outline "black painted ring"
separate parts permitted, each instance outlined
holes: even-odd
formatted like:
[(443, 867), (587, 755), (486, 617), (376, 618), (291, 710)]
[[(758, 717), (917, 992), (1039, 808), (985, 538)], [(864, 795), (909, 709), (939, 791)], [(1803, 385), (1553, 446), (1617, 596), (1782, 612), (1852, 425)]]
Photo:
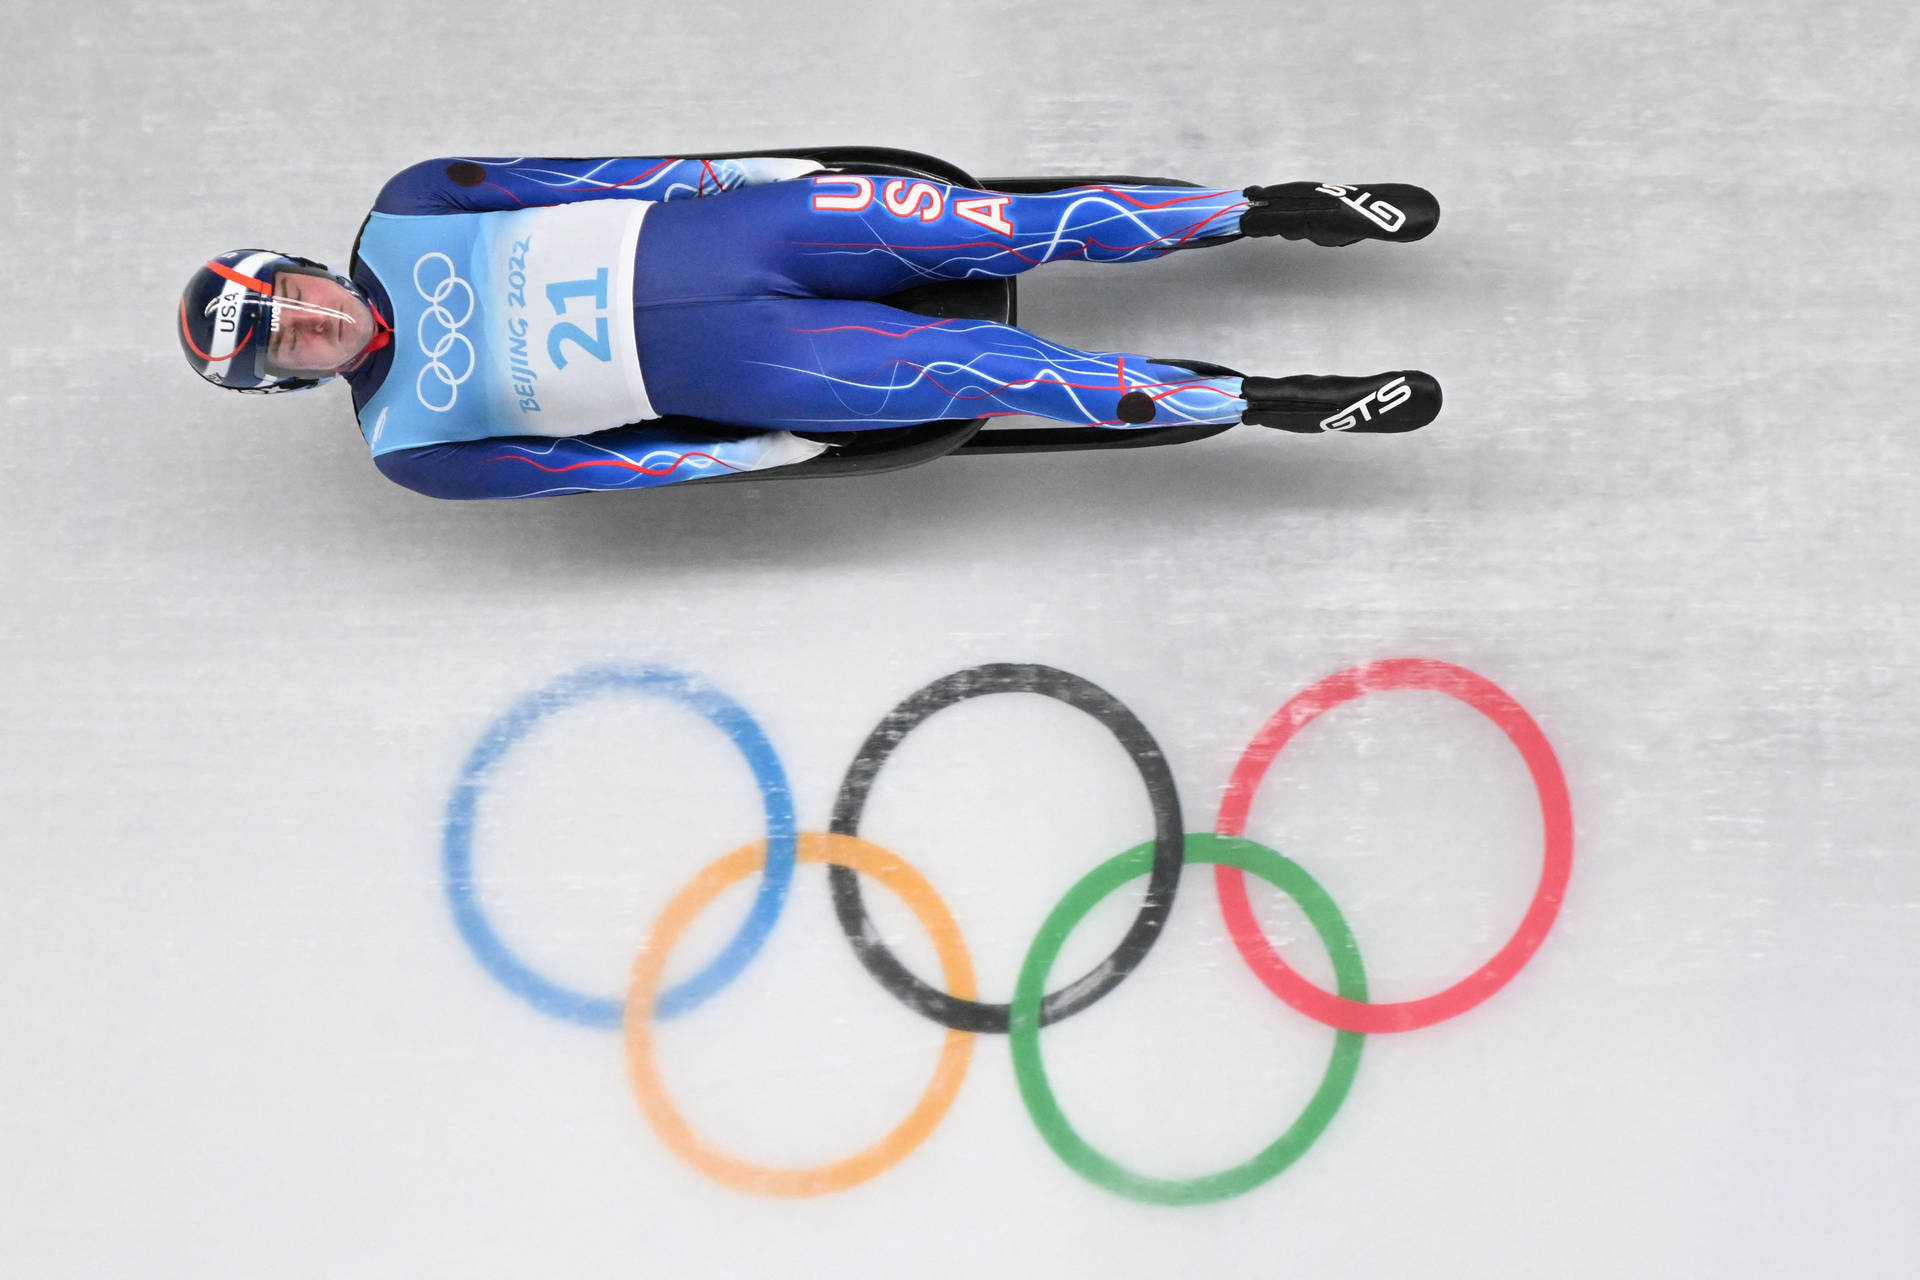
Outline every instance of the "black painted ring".
[[(1043, 665), (987, 664), (953, 673), (921, 689), (892, 709), (863, 743), (840, 788), (829, 828), (835, 833), (854, 836), (877, 773), (907, 734), (938, 711), (969, 699), (1000, 693), (1031, 692), (1061, 701), (1095, 718), (1113, 734), (1134, 762), (1147, 789), (1155, 824), (1153, 856), (1144, 901), (1131, 927), (1112, 953), (1082, 976), (1044, 997), (1040, 1010), (1040, 1025), (1052, 1024), (1085, 1009), (1112, 990), (1136, 968), (1159, 935), (1168, 917), (1184, 863), (1185, 837), (1177, 790), (1162, 751), (1139, 719), (1113, 695), (1076, 675)], [(859, 878), (853, 870), (833, 865), (830, 874), (835, 910), (841, 927), (865, 968), (893, 995), (915, 1011), (950, 1029), (980, 1033), (1007, 1033), (1010, 1006), (959, 999), (922, 981), (908, 970), (880, 940), (862, 902)]]

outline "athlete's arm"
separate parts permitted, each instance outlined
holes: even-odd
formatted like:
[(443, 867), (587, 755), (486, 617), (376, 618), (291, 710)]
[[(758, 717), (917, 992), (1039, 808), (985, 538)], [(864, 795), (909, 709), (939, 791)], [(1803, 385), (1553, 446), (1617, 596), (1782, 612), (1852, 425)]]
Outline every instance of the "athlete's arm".
[(789, 179), (823, 168), (816, 161), (787, 157), (754, 157), (717, 160), (621, 157), (583, 159), (444, 157), (416, 163), (390, 179), (376, 198), (376, 213), (415, 215), (500, 211), (593, 199), (622, 198), (659, 201), (709, 196), (743, 186)]
[(427, 496), (448, 499), (517, 498), (656, 487), (703, 476), (781, 466), (819, 455), (827, 446), (780, 431), (707, 431), (656, 424), (634, 424), (579, 437), (516, 436), (417, 447), (375, 455), (374, 464), (392, 481)]

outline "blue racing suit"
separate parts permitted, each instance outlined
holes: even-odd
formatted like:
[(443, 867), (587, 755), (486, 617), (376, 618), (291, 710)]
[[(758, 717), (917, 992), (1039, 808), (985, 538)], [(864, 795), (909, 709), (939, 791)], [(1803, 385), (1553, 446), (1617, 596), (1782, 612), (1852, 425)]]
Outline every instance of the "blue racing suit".
[[(801, 460), (827, 448), (817, 435), (957, 418), (1026, 415), (1111, 427), (1240, 421), (1240, 383), (1129, 354), (1076, 351), (1007, 325), (973, 320), (933, 320), (871, 301), (929, 281), (1015, 275), (1049, 260), (1138, 261), (1236, 230), (1246, 200), (1236, 191), (1153, 186), (1075, 187), (1036, 195), (974, 191), (934, 181), (834, 172), (791, 159), (430, 159), (398, 174), (381, 190), (349, 270), (393, 333), (345, 374), (377, 466), (393, 481), (445, 498), (518, 497), (640, 487)], [(571, 219), (606, 224), (571, 280), (539, 278), (529, 244), (562, 259)], [(625, 257), (609, 272), (606, 247), (631, 245), (631, 326), (607, 290), (625, 278)], [(585, 399), (609, 421), (566, 416), (570, 379), (595, 388)], [(601, 206), (568, 214), (554, 207), (588, 201), (647, 201), (647, 208)], [(670, 414), (721, 424), (710, 431), (651, 421)]]

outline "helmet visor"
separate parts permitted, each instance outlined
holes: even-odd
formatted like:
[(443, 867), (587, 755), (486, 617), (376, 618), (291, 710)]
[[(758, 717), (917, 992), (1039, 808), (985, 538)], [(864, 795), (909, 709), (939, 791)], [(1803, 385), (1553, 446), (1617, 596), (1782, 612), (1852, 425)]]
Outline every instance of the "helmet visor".
[(322, 269), (283, 264), (274, 274), (272, 296), (255, 296), (248, 301), (267, 326), (268, 338), (261, 357), (261, 370), (274, 377), (318, 378), (332, 375), (355, 360), (375, 337), (375, 323), (369, 304), (351, 286)]

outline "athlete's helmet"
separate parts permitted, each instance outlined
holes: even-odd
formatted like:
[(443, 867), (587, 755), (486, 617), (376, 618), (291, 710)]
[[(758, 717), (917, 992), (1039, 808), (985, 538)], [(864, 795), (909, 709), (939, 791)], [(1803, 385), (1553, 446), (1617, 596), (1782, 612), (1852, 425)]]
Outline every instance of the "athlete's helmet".
[[(208, 381), (231, 390), (267, 393), (306, 389), (329, 379), (335, 370), (305, 370), (282, 363), (272, 338), (283, 316), (295, 311), (341, 314), (276, 294), (276, 280), (287, 274), (312, 275), (335, 281), (359, 297), (365, 297), (351, 282), (310, 259), (266, 250), (234, 250), (215, 257), (194, 272), (183, 292), (178, 318), (181, 347), (193, 369)], [(342, 324), (354, 318), (342, 316)]]

